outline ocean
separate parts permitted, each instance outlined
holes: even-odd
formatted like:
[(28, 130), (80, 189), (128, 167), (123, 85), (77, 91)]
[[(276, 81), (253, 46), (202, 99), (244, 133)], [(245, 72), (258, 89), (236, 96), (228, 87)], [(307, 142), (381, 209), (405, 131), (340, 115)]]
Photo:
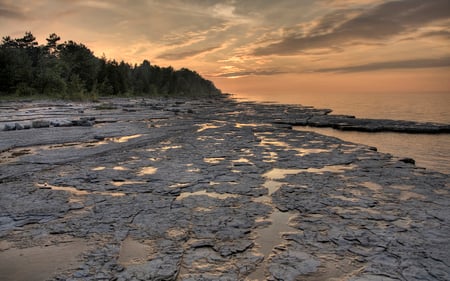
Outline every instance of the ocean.
[[(320, 108), (328, 108), (333, 110), (332, 114), (354, 115), (358, 118), (369, 118), (382, 119), (405, 120), (450, 124), (450, 93), (393, 93), (359, 94), (355, 93), (341, 94), (260, 94), (256, 95), (248, 94), (237, 94), (233, 96), (238, 99), (259, 102), (268, 102), (288, 104), (298, 104)], [(391, 154), (397, 157), (409, 157), (415, 159), (417, 166), (447, 174), (450, 174), (450, 134), (429, 135), (419, 134), (384, 133), (371, 133), (340, 131), (328, 128), (296, 127), (297, 130), (307, 130), (353, 142), (377, 147), (378, 151)]]

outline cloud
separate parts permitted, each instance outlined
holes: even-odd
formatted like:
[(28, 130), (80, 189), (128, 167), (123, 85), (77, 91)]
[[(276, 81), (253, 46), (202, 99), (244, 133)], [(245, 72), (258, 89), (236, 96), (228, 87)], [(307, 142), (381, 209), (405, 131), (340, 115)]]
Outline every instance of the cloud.
[(421, 35), (423, 37), (430, 37), (441, 38), (446, 40), (450, 40), (450, 31), (446, 30), (435, 30), (437, 31), (433, 31), (427, 32)]
[(287, 73), (289, 73), (284, 71), (278, 70), (250, 70), (246, 71), (242, 71), (230, 72), (222, 73), (214, 75), (210, 75), (213, 77), (228, 78), (235, 78), (247, 76), (267, 76), (283, 74)]
[(292, 33), (285, 36), (278, 41), (262, 47), (256, 48), (252, 54), (259, 56), (272, 55), (294, 55), (306, 50), (318, 48), (337, 47), (358, 43), (383, 41), (414, 30), (435, 21), (449, 19), (450, 17), (450, 2), (447, 0), (435, 0), (431, 1), (415, 0), (404, 0), (402, 1), (390, 1), (365, 10), (359, 10), (351, 9), (334, 11), (322, 17), (320, 21), (306, 34), (303, 32)]
[(416, 59), (396, 61), (390, 61), (371, 63), (359, 65), (334, 68), (325, 68), (314, 71), (316, 72), (338, 72), (345, 73), (362, 72), (382, 70), (391, 69), (410, 69), (433, 68), (450, 67), (450, 57), (443, 57), (445, 58), (422, 59)]
[(4, 17), (5, 18), (13, 19), (22, 20), (27, 18), (23, 11), (19, 8), (15, 6), (7, 4), (8, 3), (1, 3), (0, 1), (0, 18)]
[(162, 59), (171, 60), (179, 60), (207, 53), (211, 52), (217, 49), (221, 48), (221, 46), (212, 46), (214, 47), (202, 48), (204, 49), (191, 50), (175, 52), (167, 52), (160, 55), (156, 58)]

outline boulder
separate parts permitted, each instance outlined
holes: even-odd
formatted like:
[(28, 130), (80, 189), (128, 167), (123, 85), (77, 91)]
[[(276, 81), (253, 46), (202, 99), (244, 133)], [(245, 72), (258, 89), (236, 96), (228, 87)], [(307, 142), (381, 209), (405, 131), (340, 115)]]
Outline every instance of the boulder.
[(5, 124), (3, 130), (4, 131), (9, 131), (16, 130), (16, 129), (15, 125), (11, 124)]
[(32, 127), (35, 128), (46, 128), (50, 127), (50, 122), (45, 120), (36, 120), (32, 122)]

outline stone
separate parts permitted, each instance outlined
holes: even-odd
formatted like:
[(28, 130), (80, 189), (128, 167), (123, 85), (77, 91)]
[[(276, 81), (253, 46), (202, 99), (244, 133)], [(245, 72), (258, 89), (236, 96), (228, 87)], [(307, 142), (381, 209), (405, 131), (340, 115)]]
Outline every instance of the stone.
[(271, 258), (268, 268), (268, 270), (273, 277), (277, 280), (292, 281), (298, 280), (302, 275), (306, 275), (317, 271), (317, 267), (322, 263), (310, 255), (304, 252), (291, 250), (288, 250)]
[(25, 128), (19, 123), (15, 123), (15, 129), (18, 130), (22, 130)]
[(72, 120), (71, 122), (73, 126), (78, 126), (89, 127), (95, 125), (95, 122), (96, 118), (94, 117), (83, 117), (78, 120)]
[(309, 118), (304, 122), (288, 121), (280, 122), (293, 125), (319, 127), (328, 127), (340, 130), (349, 131), (374, 132), (392, 132), (409, 133), (432, 134), (450, 133), (450, 125), (433, 123), (422, 123), (410, 121), (403, 121), (380, 119), (369, 119), (355, 118), (354, 116), (340, 115), (329, 115), (327, 113), (324, 115), (316, 115)]
[[(331, 273), (336, 279), (369, 280), (448, 280), (450, 262), (447, 252), (450, 221), (448, 175), (416, 168), (391, 155), (380, 153), (369, 147), (310, 132), (291, 130), (289, 123), (311, 121), (321, 125), (334, 122), (373, 129), (380, 129), (372, 122), (349, 117), (327, 117), (328, 111), (299, 106), (243, 103), (229, 99), (195, 100), (177, 104), (171, 99), (106, 99), (113, 109), (97, 111), (95, 118), (89, 116), (96, 104), (86, 103), (74, 106), (56, 102), (16, 104), (44, 120), (58, 121), (55, 116), (70, 116), (80, 125), (68, 127), (54, 124), (51, 130), (0, 132), (0, 205), (5, 212), (0, 217), (0, 231), (1, 247), (25, 248), (83, 238), (90, 247), (78, 257), (81, 265), (55, 275), (50, 280), (209, 280), (242, 280), (254, 273), (270, 280), (325, 280)], [(422, 125), (383, 121), (382, 126), (393, 126), (397, 129)], [(118, 259), (125, 246), (132, 248), (128, 259)], [(83, 128), (81, 122), (88, 122), (96, 127)], [(31, 117), (19, 123), (32, 124)], [(259, 241), (268, 236), (269, 243)]]
[(219, 242), (217, 243), (213, 246), (214, 250), (218, 251), (222, 257), (226, 257), (234, 254), (246, 251), (246, 250), (254, 245), (254, 242), (249, 240), (237, 240), (239, 241), (225, 242)]
[(16, 130), (16, 127), (14, 123), (14, 125), (12, 124), (5, 124), (3, 130), (4, 131), (9, 131)]
[(392, 278), (382, 275), (362, 274), (364, 275), (362, 275), (358, 277), (353, 277), (348, 281), (397, 281), (402, 279), (396, 279)]
[(67, 127), (72, 126), (72, 122), (70, 120), (64, 119), (60, 119), (58, 120), (54, 120), (50, 122), (50, 125), (54, 127)]
[(50, 122), (46, 120), (34, 120), (36, 121), (32, 121), (32, 127), (35, 128), (46, 128), (50, 127)]
[(399, 159), (399, 161), (404, 163), (416, 165), (414, 164), (416, 163), (414, 159), (410, 158), (403, 158)]

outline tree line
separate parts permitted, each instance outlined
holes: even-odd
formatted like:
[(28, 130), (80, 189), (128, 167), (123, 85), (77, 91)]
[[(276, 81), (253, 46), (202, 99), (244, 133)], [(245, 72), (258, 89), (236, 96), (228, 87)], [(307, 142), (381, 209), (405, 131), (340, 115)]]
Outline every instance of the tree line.
[(50, 34), (45, 45), (40, 45), (31, 32), (26, 32), (22, 38), (3, 37), (0, 47), (0, 96), (13, 95), (24, 97), (38, 95), (57, 98), (80, 99), (92, 99), (103, 96), (119, 96), (128, 95), (151, 96), (167, 96), (206, 97), (218, 95), (221, 93), (212, 82), (201, 77), (197, 72), (184, 68), (175, 71), (172, 67), (160, 67), (145, 60), (139, 65), (132, 65), (125, 62), (96, 57), (90, 49), (84, 45), (70, 40), (62, 43), (60, 37), (54, 33)]

